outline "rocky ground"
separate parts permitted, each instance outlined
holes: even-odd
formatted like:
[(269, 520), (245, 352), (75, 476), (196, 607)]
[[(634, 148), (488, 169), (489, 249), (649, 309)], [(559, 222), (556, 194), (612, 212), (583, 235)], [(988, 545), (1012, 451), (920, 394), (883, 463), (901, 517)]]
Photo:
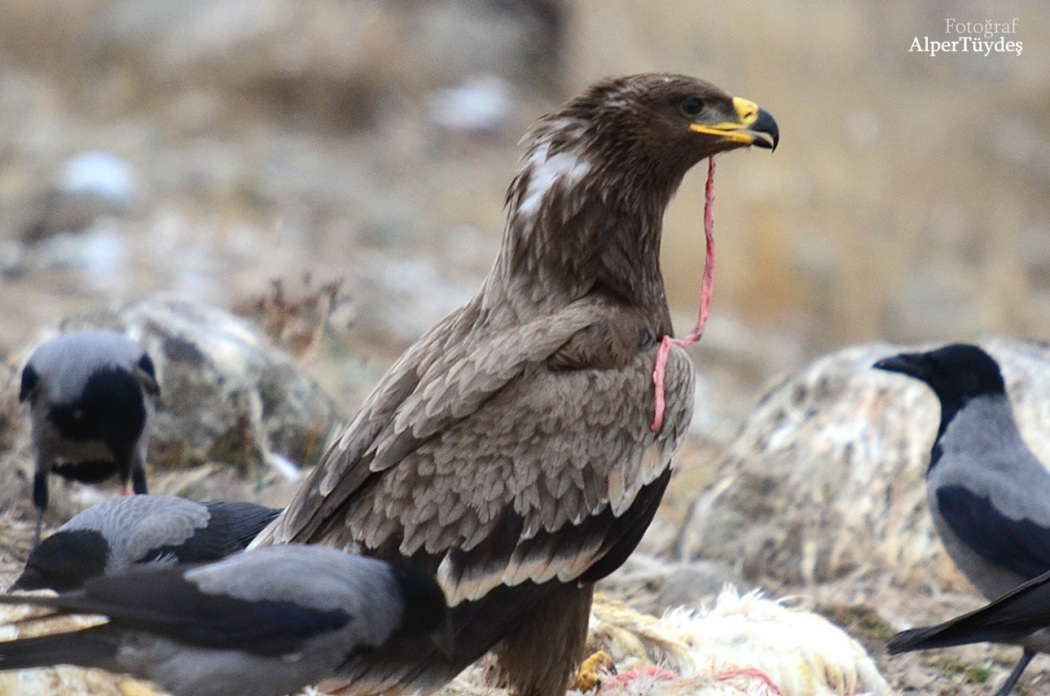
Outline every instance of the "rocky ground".
[[(169, 292), (237, 312), (277, 343), (334, 404), (330, 419), (347, 418), (400, 350), (473, 291), (494, 255), (502, 218), (502, 194), (515, 168), (517, 139), (530, 121), (600, 75), (659, 69), (699, 74), (759, 102), (777, 116), (784, 137), (777, 153), (736, 154), (719, 161), (716, 214), (719, 257), (712, 321), (694, 354), (701, 376), (695, 427), (657, 521), (636, 557), (608, 582), (607, 590), (650, 612), (711, 596), (725, 579), (811, 604), (864, 640), (893, 686), (918, 693), (993, 693), (1017, 650), (976, 648), (888, 659), (880, 646), (903, 626), (942, 620), (979, 602), (945, 563), (916, 510), (922, 433), (888, 450), (911, 467), (910, 488), (896, 480), (901, 464), (880, 467), (876, 434), (900, 433), (884, 423), (867, 437), (862, 453), (848, 460), (832, 426), (871, 410), (861, 391), (814, 392), (830, 415), (800, 428), (791, 457), (761, 439), (779, 423), (758, 402), (770, 384), (840, 346), (867, 341), (941, 341), (991, 333), (1040, 337), (1050, 317), (1050, 211), (1045, 194), (1050, 166), (1049, 12), (1039, 0), (1011, 0), (999, 9), (1020, 21), (1023, 56), (908, 55), (912, 36), (941, 33), (945, 15), (985, 20), (979, 3), (760, 3), (725, 7), (672, 0), (643, 12), (621, 0), (438, 0), (427, 2), (248, 0), (94, 0), (73, 6), (54, 0), (8, 0), (0, 8), (0, 349), (3, 358), (0, 583), (9, 578), (28, 549), (25, 422), (15, 403), (18, 367), (28, 347), (61, 319)], [(195, 450), (176, 467), (157, 467), (151, 480), (157, 492), (283, 502), (296, 485), (274, 463), (239, 470), (212, 450)], [(691, 324), (702, 253), (700, 179), (689, 178), (668, 214), (664, 265), (679, 328)], [(92, 501), (76, 488), (58, 488), (52, 524)], [(1024, 683), (1025, 694), (1045, 689), (1050, 671), (1038, 657)], [(711, 535), (735, 515), (753, 523), (749, 537)], [(863, 503), (894, 482), (895, 516)], [(902, 402), (927, 416), (933, 406), (913, 391)], [(845, 360), (857, 374), (877, 346)], [(756, 476), (765, 464), (797, 475)]]

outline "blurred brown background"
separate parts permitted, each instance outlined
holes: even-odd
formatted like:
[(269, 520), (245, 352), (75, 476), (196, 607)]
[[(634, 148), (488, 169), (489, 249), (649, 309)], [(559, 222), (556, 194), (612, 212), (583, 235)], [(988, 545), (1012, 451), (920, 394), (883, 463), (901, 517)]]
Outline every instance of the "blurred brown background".
[[(344, 279), (357, 341), (391, 355), (473, 291), (494, 256), (502, 224), (502, 195), (517, 163), (517, 140), (531, 121), (600, 76), (654, 70), (696, 74), (770, 109), (782, 127), (780, 150), (731, 154), (720, 161), (715, 215), (719, 252), (713, 319), (703, 347), (714, 366), (728, 362), (748, 386), (839, 345), (878, 338), (901, 341), (965, 338), (984, 331), (1044, 337), (1050, 316), (1050, 8), (1040, 0), (1001, 1), (992, 12), (978, 2), (627, 2), (623, 0), (210, 0), (8, 0), (0, 5), (0, 314), (0, 351), (11, 354), (41, 326), (71, 311), (160, 289), (174, 289), (229, 307), (266, 292), (272, 278)], [(702, 258), (702, 176), (694, 171), (668, 213), (664, 265), (682, 333), (694, 318)], [(946, 17), (973, 22), (1017, 20), (1022, 55), (922, 54), (907, 51), (916, 35), (945, 40)], [(70, 158), (94, 150), (113, 160), (74, 176)]]
[[(699, 76), (768, 108), (782, 127), (779, 150), (732, 153), (719, 160), (715, 214), (719, 250), (711, 324), (694, 353), (699, 369), (697, 418), (658, 517), (631, 564), (610, 579), (608, 588), (644, 607), (666, 607), (697, 587), (695, 563), (667, 570), (691, 503), (720, 478), (716, 463), (767, 465), (748, 433), (761, 430), (763, 410), (730, 449), (735, 434), (771, 377), (847, 344), (869, 341), (941, 342), (996, 332), (1045, 339), (1050, 333), (1050, 5), (1043, 0), (964, 1), (835, 1), (418, 0), (2, 0), (0, 17), (0, 355), (12, 369), (40, 329), (70, 314), (168, 289), (251, 315), (288, 346), (348, 417), (399, 351), (474, 291), (494, 258), (502, 227), (504, 191), (516, 168), (519, 138), (531, 122), (603, 75), (670, 70)], [(817, 490), (808, 498), (785, 485), (741, 496), (785, 513), (766, 526), (778, 530), (832, 528), (801, 540), (882, 534), (893, 513), (871, 522), (881, 500), (856, 457), (867, 456), (878, 479), (901, 494), (909, 523), (931, 547), (919, 483), (928, 442), (853, 448), (883, 433), (866, 422), (850, 430), (867, 413), (892, 411), (902, 429), (931, 430), (933, 401), (892, 400), (882, 391), (846, 392), (828, 430), (801, 429), (777, 471)], [(892, 566), (825, 588), (822, 604), (848, 607), (838, 622), (864, 628), (874, 655), (903, 618), (939, 620), (978, 603), (971, 594), (947, 608), (935, 577), (936, 606), (913, 588), (890, 588)], [(695, 322), (703, 255), (703, 166), (687, 178), (666, 219), (664, 268), (680, 334)], [(961, 22), (1016, 22), (1022, 54), (909, 53), (915, 37), (944, 41), (948, 17)], [(946, 670), (935, 657), (879, 662), (891, 681), (927, 693)], [(859, 350), (837, 383), (875, 381), (867, 367), (886, 345)], [(13, 402), (17, 376), (9, 373), (0, 436), (24, 423)], [(815, 402), (837, 398), (820, 370), (812, 380)], [(667, 591), (655, 598), (647, 582), (659, 574)], [(212, 482), (209, 497), (237, 497)], [(817, 406), (805, 418), (823, 425)], [(22, 551), (3, 562), (14, 569)], [(829, 503), (824, 484), (840, 495)]]

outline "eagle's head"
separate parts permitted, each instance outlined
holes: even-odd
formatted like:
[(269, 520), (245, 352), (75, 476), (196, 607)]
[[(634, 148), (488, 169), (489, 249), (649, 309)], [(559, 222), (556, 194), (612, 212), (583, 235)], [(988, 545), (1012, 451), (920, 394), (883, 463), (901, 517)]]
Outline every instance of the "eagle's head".
[(749, 100), (729, 95), (709, 83), (691, 77), (666, 74), (642, 74), (599, 81), (558, 111), (543, 117), (526, 138), (528, 144), (519, 178), (529, 181), (519, 202), (527, 211), (539, 199), (531, 198), (562, 179), (565, 185), (581, 184), (590, 179), (606, 187), (630, 187), (636, 195), (669, 199), (686, 172), (705, 157), (749, 145), (774, 150), (779, 140), (779, 130), (772, 116)]
[[(521, 166), (507, 193), (508, 221), (501, 257), (486, 287), (491, 290), (513, 289), (533, 303), (550, 294), (555, 303), (578, 298), (598, 286), (632, 304), (659, 306), (664, 303), (658, 261), (663, 213), (687, 171), (702, 160), (722, 152), (753, 145), (772, 150), (778, 145), (779, 133), (774, 117), (749, 100), (731, 96), (711, 84), (686, 76), (666, 74), (642, 74), (599, 81), (556, 111), (540, 119), (526, 137)], [(508, 292), (488, 292), (495, 305), (507, 302)]]

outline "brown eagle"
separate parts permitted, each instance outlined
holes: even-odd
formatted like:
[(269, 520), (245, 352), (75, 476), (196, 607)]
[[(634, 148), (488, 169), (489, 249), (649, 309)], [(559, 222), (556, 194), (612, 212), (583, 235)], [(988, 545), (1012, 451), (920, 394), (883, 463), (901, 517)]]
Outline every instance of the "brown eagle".
[(498, 258), (478, 294), (415, 342), (387, 373), (281, 517), (264, 534), (260, 544), (315, 543), (388, 559), (406, 557), (434, 571), (452, 608), (456, 639), (454, 655), (444, 656), (420, 642), (418, 653), (374, 660), (370, 675), (390, 689), (437, 687), (493, 648), (501, 681), (523, 696), (561, 694), (582, 657), (594, 583), (619, 567), (636, 546), (655, 514), (692, 415), (695, 370), (683, 349), (673, 348), (665, 372), (666, 407), (661, 428), (650, 432), (654, 409), (653, 368), (660, 339), (673, 332), (658, 260), (664, 211), (686, 172), (706, 157), (749, 145), (773, 149), (779, 140), (775, 119), (748, 100), (732, 97), (706, 82), (680, 75), (644, 74), (601, 81), (537, 123), (525, 138), (526, 150), (506, 196), (507, 221)]

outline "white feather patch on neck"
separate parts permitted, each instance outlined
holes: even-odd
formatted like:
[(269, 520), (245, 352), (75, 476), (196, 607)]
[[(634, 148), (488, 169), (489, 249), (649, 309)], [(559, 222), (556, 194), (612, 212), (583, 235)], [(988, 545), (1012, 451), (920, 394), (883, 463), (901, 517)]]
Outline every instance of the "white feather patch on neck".
[(560, 152), (552, 156), (548, 156), (549, 144), (543, 143), (533, 152), (526, 163), (530, 173), (528, 184), (521, 203), (518, 208), (518, 215), (530, 217), (535, 215), (548, 191), (559, 181), (568, 186), (574, 185), (591, 171), (591, 163), (572, 151)]

